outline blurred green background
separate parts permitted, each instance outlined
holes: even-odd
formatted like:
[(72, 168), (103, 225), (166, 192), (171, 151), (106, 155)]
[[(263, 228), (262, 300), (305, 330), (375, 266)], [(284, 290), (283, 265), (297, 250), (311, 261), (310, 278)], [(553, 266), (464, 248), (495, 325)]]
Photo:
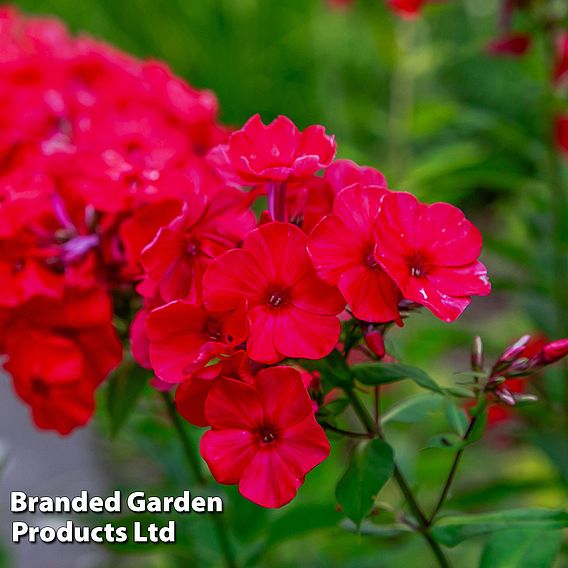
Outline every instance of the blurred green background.
[[(391, 350), (403, 361), (425, 367), (440, 383), (456, 383), (455, 372), (469, 370), (469, 346), (476, 333), (484, 338), (489, 358), (526, 331), (538, 331), (552, 338), (568, 335), (568, 321), (553, 244), (551, 216), (566, 213), (554, 211), (548, 182), (552, 168), (565, 169), (550, 147), (550, 70), (539, 38), (525, 59), (488, 58), (485, 44), (496, 35), (499, 0), (453, 0), (428, 6), (422, 18), (411, 22), (394, 17), (382, 0), (356, 0), (351, 9), (333, 9), (323, 0), (24, 0), (15, 3), (27, 12), (58, 16), (77, 32), (85, 32), (144, 58), (160, 58), (196, 87), (212, 89), (220, 100), (222, 122), (237, 126), (258, 111), (266, 121), (285, 113), (300, 126), (321, 123), (338, 138), (339, 156), (382, 169), (393, 188), (410, 190), (426, 201), (446, 200), (463, 208), (485, 233), (485, 256), (496, 291), (490, 298), (476, 300), (459, 323), (448, 327), (427, 314), (415, 315), (406, 327), (391, 333)], [(241, 559), (270, 568), (321, 567), (359, 568), (432, 566), (431, 555), (417, 536), (357, 536), (339, 528), (333, 489), (345, 466), (349, 443), (334, 443), (332, 458), (310, 474), (297, 499), (282, 511), (265, 511), (243, 500), (232, 487), (227, 490), (227, 520)], [(524, 506), (565, 507), (567, 498), (568, 458), (565, 370), (557, 368), (534, 385), (542, 399), (537, 405), (492, 428), (486, 439), (467, 450), (448, 509), (473, 512)], [(99, 418), (100, 437), (95, 448), (109, 473), (109, 490), (147, 488), (150, 494), (172, 494), (192, 484), (157, 397), (148, 392), (117, 439), (108, 441), (104, 411)], [(448, 429), (443, 406), (428, 409), (428, 426), (407, 423), (391, 425), (387, 431), (400, 463), (427, 509), (432, 507), (453, 457), (450, 451), (423, 448), (428, 437)], [(105, 566), (153, 568), (221, 565), (211, 523), (192, 514), (179, 522), (177, 548), (152, 546), (141, 556), (141, 548), (117, 547)], [(448, 554), (459, 568), (477, 567), (486, 540), (473, 538)], [(385, 388), (383, 408), (415, 394), (410, 385)], [(390, 484), (380, 498), (398, 506), (401, 496)], [(531, 21), (520, 18), (520, 29), (531, 29)], [(568, 566), (568, 557), (557, 560), (557, 566)], [(377, 523), (390, 514), (382, 508)]]

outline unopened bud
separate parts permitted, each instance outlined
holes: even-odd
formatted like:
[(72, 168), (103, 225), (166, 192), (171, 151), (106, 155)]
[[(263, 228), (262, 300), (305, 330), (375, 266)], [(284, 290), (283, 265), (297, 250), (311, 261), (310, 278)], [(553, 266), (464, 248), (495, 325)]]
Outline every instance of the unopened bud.
[(568, 353), (568, 338), (565, 338), (551, 342), (545, 345), (541, 351), (540, 358), (543, 364), (551, 364), (565, 357)]
[(515, 397), (507, 387), (503, 386), (498, 389), (495, 392), (496, 397), (498, 398), (506, 404), (512, 406), (516, 405), (516, 401)]
[(364, 335), (364, 340), (366, 345), (372, 353), (376, 355), (380, 360), (386, 353), (383, 334), (376, 330), (372, 331)]
[(531, 338), (531, 336), (527, 334), (522, 336), (521, 338), (511, 345), (507, 347), (499, 359), (499, 363), (510, 362), (517, 358), (524, 350)]
[(482, 371), (484, 363), (483, 343), (480, 336), (476, 336), (473, 342), (471, 356), (471, 366), (473, 371)]

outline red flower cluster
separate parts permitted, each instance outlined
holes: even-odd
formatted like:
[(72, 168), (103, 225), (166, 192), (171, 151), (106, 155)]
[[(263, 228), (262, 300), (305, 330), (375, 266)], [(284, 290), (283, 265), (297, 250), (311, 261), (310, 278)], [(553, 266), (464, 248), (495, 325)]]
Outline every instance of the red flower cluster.
[[(121, 360), (122, 346), (112, 325), (112, 293), (124, 295), (141, 272), (140, 251), (153, 239), (157, 230), (179, 215), (189, 195), (205, 209), (212, 195), (225, 189), (203, 158), (206, 151), (227, 136), (216, 122), (217, 102), (209, 91), (196, 91), (178, 79), (161, 63), (141, 62), (86, 37), (73, 38), (59, 21), (21, 17), (14, 9), (0, 9), (0, 321), (0, 352), (8, 356), (5, 366), (20, 397), (31, 406), (36, 426), (65, 434), (86, 422), (93, 412), (95, 389)], [(195, 234), (203, 251), (227, 249), (243, 237), (226, 217), (229, 235), (211, 233), (206, 213), (195, 211), (196, 204), (184, 222), (191, 224), (197, 216)], [(159, 270), (149, 252), (146, 261), (153, 277)], [(160, 289), (168, 296), (167, 280)]]
[[(327, 457), (329, 445), (313, 414), (329, 395), (320, 390), (317, 376), (292, 367), (272, 367), (289, 359), (323, 359), (339, 344), (342, 320), (352, 318), (359, 329), (378, 329), (393, 322), (401, 325), (408, 305), (422, 305), (443, 321), (455, 321), (474, 296), (490, 293), (485, 267), (478, 261), (482, 237), (461, 211), (446, 203), (423, 204), (410, 194), (389, 190), (381, 172), (335, 158), (336, 142), (320, 125), (299, 130), (290, 119), (281, 116), (266, 126), (257, 115), (231, 135), (216, 123), (217, 105), (212, 93), (193, 90), (160, 64), (138, 61), (84, 37), (72, 38), (58, 22), (26, 19), (6, 9), (0, 13), (1, 54), (0, 83), (0, 349), (18, 395), (31, 406), (36, 425), (65, 434), (86, 422), (93, 412), (95, 389), (121, 360), (121, 344), (112, 325), (113, 315), (129, 324), (133, 307), (141, 307), (129, 327), (134, 359), (153, 372), (158, 389), (176, 389), (176, 405), (181, 415), (198, 426), (211, 427), (202, 440), (202, 454), (218, 482), (238, 483), (241, 493), (262, 506), (279, 507), (292, 499), (309, 471)], [(368, 351), (383, 357), (384, 345), (376, 334), (366, 333)], [(257, 220), (253, 207), (258, 198), (267, 199), (267, 209)]]
[[(390, 191), (382, 173), (344, 160), (334, 161), (335, 141), (318, 125), (300, 131), (288, 118), (280, 117), (266, 126), (256, 115), (224, 142), (210, 151), (207, 158), (229, 187), (207, 197), (191, 194), (178, 217), (162, 227), (140, 255), (145, 274), (138, 290), (146, 300), (132, 327), (132, 346), (138, 362), (154, 371), (159, 388), (176, 388), (176, 404), (180, 413), (195, 425), (212, 427), (202, 441), (202, 453), (217, 480), (224, 483), (238, 483), (242, 494), (263, 506), (280, 506), (292, 499), (307, 472), (328, 455), (327, 442), (313, 415), (318, 403), (309, 404), (311, 374), (303, 385), (297, 372), (288, 367), (264, 368), (289, 359), (322, 359), (338, 345), (341, 328), (339, 317), (348, 303), (351, 315), (364, 327), (395, 322), (402, 326), (401, 309), (410, 304), (425, 306), (445, 322), (457, 319), (473, 296), (490, 293), (485, 267), (479, 261), (481, 235), (459, 210), (448, 204), (421, 205), (411, 194)], [(266, 195), (268, 208), (256, 223), (249, 207), (257, 197)], [(385, 353), (375, 341), (371, 350)]]

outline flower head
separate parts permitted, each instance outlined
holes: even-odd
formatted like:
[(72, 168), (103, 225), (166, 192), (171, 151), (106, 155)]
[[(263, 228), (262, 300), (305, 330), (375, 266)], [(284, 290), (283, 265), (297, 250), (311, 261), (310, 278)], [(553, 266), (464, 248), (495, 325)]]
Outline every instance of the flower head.
[(401, 295), (396, 285), (391, 278), (380, 266), (375, 258), (376, 235), (375, 226), (381, 202), (388, 190), (375, 186), (363, 186), (356, 184), (341, 191), (335, 199), (333, 214), (326, 217), (318, 224), (310, 234), (308, 248), (318, 275), (329, 284), (338, 286), (354, 314), (359, 319), (371, 322), (388, 322), (394, 320), (401, 323), (398, 306)]
[(212, 429), (203, 436), (201, 443), (201, 453), (216, 480), (225, 484), (238, 484), (241, 495), (262, 506), (274, 508), (283, 506), (294, 498), (307, 473), (328, 457), (330, 446), (323, 430), (316, 422), (310, 400), (298, 371), (288, 367), (275, 367), (260, 371), (256, 376), (253, 385), (231, 379), (220, 381), (211, 389), (205, 404), (205, 414)]
[(425, 306), (443, 321), (450, 322), (455, 320), (469, 304), (472, 296), (489, 294), (491, 289), (485, 266), (477, 260), (481, 251), (482, 241), (480, 233), (459, 209), (447, 203), (423, 204), (410, 194), (402, 192), (390, 192), (384, 196), (376, 224), (377, 244), (375, 255), (377, 262), (396, 283), (405, 298)]
[(232, 133), (227, 144), (214, 149), (210, 155), (210, 160), (227, 180), (248, 185), (270, 182), (280, 182), (295, 181), (309, 177), (317, 171), (330, 165), (335, 155), (336, 145), (333, 136), (326, 135), (323, 127), (318, 125), (311, 126), (300, 132), (293, 122), (285, 116), (280, 116), (268, 125), (264, 125), (258, 114), (250, 118), (242, 128)]
[(298, 228), (288, 223), (270, 222), (253, 231), (245, 238), (242, 249), (228, 251), (211, 262), (204, 276), (204, 302), (210, 311), (232, 311), (245, 303), (249, 322), (247, 352), (251, 359), (265, 363), (275, 363), (286, 357), (317, 359), (326, 356), (334, 347), (339, 337), (340, 325), (337, 316), (343, 309), (344, 302), (336, 288), (328, 285), (318, 278), (306, 250), (306, 235)]

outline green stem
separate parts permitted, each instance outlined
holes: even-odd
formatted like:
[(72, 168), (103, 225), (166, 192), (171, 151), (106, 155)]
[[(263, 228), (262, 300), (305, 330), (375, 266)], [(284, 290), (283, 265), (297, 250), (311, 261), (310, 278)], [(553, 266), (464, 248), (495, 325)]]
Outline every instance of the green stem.
[(445, 484), (428, 522), (431, 525), (444, 504), (446, 500), (456, 475), (460, 461), (465, 449), (465, 444), (468, 440), (474, 428), (477, 421), (477, 416), (474, 416), (470, 421), (467, 429), (462, 438), (462, 442), (464, 443), (457, 452), (455, 456), (449, 473)]
[[(450, 568), (450, 564), (439, 544), (433, 538), (430, 532), (430, 524), (421, 508), (408, 483), (396, 463), (394, 465), (394, 478), (399, 488), (416, 518), (418, 525), (416, 529), (424, 538), (435, 556), (439, 564), (443, 568)], [(371, 437), (376, 437), (384, 440), (383, 434), (363, 403), (352, 388), (344, 390), (350, 400), (352, 407)]]
[[(204, 487), (208, 484), (203, 472), (198, 455), (193, 443), (186, 430), (183, 422), (175, 407), (175, 405), (169, 393), (161, 393), (168, 414), (183, 449), (185, 457), (189, 467), (199, 487)], [(231, 543), (226, 525), (222, 515), (214, 514), (210, 516), (213, 521), (216, 534), (225, 562), (226, 568), (238, 568), (233, 547)]]

